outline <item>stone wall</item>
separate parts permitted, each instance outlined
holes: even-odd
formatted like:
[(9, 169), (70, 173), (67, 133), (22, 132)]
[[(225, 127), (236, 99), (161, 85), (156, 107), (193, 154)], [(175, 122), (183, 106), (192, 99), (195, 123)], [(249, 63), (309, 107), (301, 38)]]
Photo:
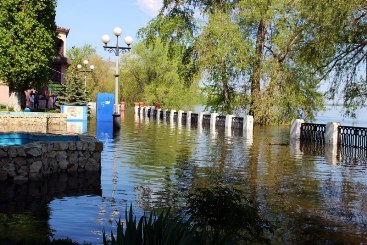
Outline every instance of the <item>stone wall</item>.
[(35, 142), (23, 145), (13, 146), (6, 146), (0, 147), (0, 181), (7, 181), (22, 182), (30, 180), (38, 180), (45, 176), (56, 173), (61, 173), (65, 172), (70, 173), (97, 172), (101, 172), (101, 153), (103, 149), (103, 143), (91, 136), (79, 136), (80, 141), (72, 142), (53, 142), (43, 141)]
[(66, 114), (60, 113), (35, 113), (31, 112), (17, 113), (9, 113), (5, 112), (0, 114), (0, 132), (36, 132), (51, 133), (66, 132), (67, 118)]

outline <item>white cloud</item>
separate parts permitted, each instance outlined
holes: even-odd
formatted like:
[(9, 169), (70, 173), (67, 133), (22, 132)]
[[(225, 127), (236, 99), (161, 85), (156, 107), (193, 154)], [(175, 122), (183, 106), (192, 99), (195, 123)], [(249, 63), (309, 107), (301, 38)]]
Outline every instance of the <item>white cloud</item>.
[(158, 13), (160, 9), (162, 6), (162, 0), (137, 0), (137, 4), (141, 10), (147, 14), (152, 17), (155, 17)]

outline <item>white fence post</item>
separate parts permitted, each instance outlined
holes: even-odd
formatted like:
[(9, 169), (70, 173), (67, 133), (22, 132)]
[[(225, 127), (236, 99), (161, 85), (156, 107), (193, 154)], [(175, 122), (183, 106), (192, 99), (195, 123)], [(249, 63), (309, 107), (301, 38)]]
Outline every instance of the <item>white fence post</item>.
[(137, 105), (134, 106), (134, 111), (135, 115), (138, 115), (139, 111), (139, 106)]
[(299, 140), (301, 135), (301, 126), (303, 122), (304, 124), (304, 120), (302, 119), (293, 119), (291, 123), (290, 136), (291, 139)]
[(140, 116), (143, 117), (144, 113), (144, 107), (139, 106), (140, 110)]
[(157, 109), (156, 119), (159, 121), (160, 119), (161, 109)]
[(325, 142), (326, 144), (337, 145), (338, 137), (338, 128), (340, 125), (340, 123), (330, 122), (326, 124), (325, 133)]
[(186, 125), (189, 129), (191, 126), (191, 119), (192, 111), (187, 111), (187, 116)]
[(254, 123), (253, 116), (249, 115), (245, 115), (243, 119), (243, 129), (244, 133), (248, 134), (252, 134), (253, 132), (253, 125)]
[(210, 122), (210, 128), (215, 129), (216, 123), (216, 119), (218, 115), (218, 113), (211, 113)]
[(231, 129), (232, 127), (232, 120), (234, 116), (235, 115), (226, 115), (225, 128), (227, 129)]
[(174, 122), (174, 115), (176, 111), (177, 110), (171, 110), (170, 113), (170, 123), (173, 124)]
[(178, 113), (177, 123), (180, 127), (182, 124), (182, 117), (183, 111), (181, 110), (179, 110)]

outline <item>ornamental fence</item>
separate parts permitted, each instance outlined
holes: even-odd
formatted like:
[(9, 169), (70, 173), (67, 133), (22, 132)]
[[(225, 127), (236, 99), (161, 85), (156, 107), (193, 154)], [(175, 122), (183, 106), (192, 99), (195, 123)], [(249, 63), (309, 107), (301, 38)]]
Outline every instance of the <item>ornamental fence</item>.
[(320, 124), (306, 123), (302, 123), (301, 128), (301, 137), (300, 135), (301, 140), (306, 141), (320, 142), (324, 143), (325, 141), (325, 134), (326, 124)]
[(299, 137), (301, 141), (307, 142), (313, 142), (328, 143), (335, 144), (343, 146), (348, 146), (358, 148), (367, 149), (367, 128), (360, 127), (346, 126), (342, 126), (336, 123), (324, 124), (308, 123), (304, 123), (300, 122), (300, 128)]

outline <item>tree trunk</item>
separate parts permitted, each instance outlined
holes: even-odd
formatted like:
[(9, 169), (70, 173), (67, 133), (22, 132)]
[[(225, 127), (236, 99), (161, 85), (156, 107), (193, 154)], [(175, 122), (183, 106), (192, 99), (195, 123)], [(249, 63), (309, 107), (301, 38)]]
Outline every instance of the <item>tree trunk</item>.
[(263, 17), (260, 21), (258, 28), (257, 33), (256, 47), (254, 60), (252, 70), (252, 74), (250, 79), (251, 89), (251, 102), (250, 107), (249, 114), (255, 117), (255, 110), (256, 106), (259, 102), (260, 89), (261, 69), (261, 62), (263, 57), (265, 41), (266, 33), (266, 25), (264, 20)]
[(18, 112), (22, 110), (22, 108), (25, 108), (25, 95), (23, 91), (10, 91), (9, 93), (9, 97), (8, 106), (9, 108), (13, 108), (14, 111)]
[(224, 111), (226, 114), (230, 114), (232, 113), (230, 110), (230, 91), (228, 83), (228, 78), (226, 74), (226, 69), (225, 65), (222, 65), (222, 80), (223, 88), (222, 93), (224, 105)]

